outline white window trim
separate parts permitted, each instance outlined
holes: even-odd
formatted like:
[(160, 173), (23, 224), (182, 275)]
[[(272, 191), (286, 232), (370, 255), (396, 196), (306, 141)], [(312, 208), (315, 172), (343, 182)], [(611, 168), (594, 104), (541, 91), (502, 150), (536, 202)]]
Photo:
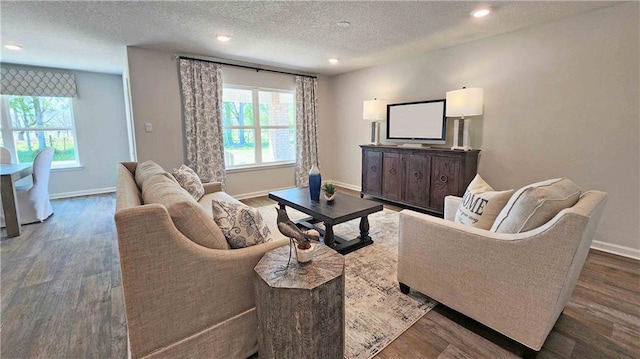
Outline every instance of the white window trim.
[(284, 168), (290, 168), (295, 166), (295, 161), (289, 161), (285, 162), (281, 161), (279, 162), (270, 162), (269, 164), (257, 165), (235, 166), (231, 168), (228, 168), (224, 171), (227, 173), (236, 173), (258, 171), (271, 170), (275, 169)]
[[(41, 131), (71, 131), (73, 135), (76, 160), (70, 163), (72, 161), (64, 161), (68, 163), (63, 164), (52, 162), (52, 170), (69, 169), (83, 169), (84, 167), (80, 160), (80, 151), (76, 129), (74, 108), (75, 106), (75, 99), (70, 97), (71, 111), (70, 109), (71, 124), (71, 128), (67, 128), (28, 127), (13, 127), (10, 112), (10, 107), (8, 101), (8, 97), (11, 95), (1, 95), (0, 106), (0, 119), (2, 126), (1, 134), (4, 145), (10, 152), (16, 163), (18, 160), (14, 139), (14, 132), (25, 131), (30, 131), (34, 132)], [(46, 96), (35, 96), (38, 97), (48, 97)]]
[[(254, 119), (254, 126), (222, 126), (223, 131), (226, 129), (249, 129), (254, 130), (254, 139), (256, 144), (261, 144), (261, 129), (289, 129), (291, 126), (271, 125), (260, 126), (259, 109), (259, 91), (270, 92), (288, 93), (293, 95), (294, 100), (293, 104), (295, 113), (296, 109), (295, 96), (295, 90), (291, 90), (253, 86), (227, 84), (229, 85), (223, 85), (223, 91), (227, 88), (231, 89), (252, 90), (252, 100)], [(225, 163), (225, 173), (244, 172), (255, 170), (271, 169), (281, 167), (290, 167), (296, 164), (295, 159), (291, 161), (277, 161), (265, 163), (262, 162), (262, 155), (261, 146), (254, 147), (256, 163), (244, 165), (229, 166)]]

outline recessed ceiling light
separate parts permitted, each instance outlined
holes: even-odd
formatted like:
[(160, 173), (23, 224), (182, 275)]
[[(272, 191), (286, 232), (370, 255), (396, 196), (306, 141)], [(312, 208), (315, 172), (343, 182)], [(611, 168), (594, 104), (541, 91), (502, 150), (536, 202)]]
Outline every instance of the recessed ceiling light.
[(22, 46), (14, 44), (5, 44), (4, 47), (11, 50), (17, 51), (22, 49)]
[(231, 38), (231, 36), (227, 35), (219, 34), (221, 35), (216, 35), (216, 39), (219, 41), (224, 42), (228, 42)]
[(473, 12), (472, 15), (473, 17), (480, 18), (486, 16), (490, 13), (490, 10), (488, 9), (481, 9)]
[(338, 26), (343, 28), (347, 28), (350, 27), (351, 23), (347, 21), (341, 21), (337, 23)]
[(338, 58), (329, 58), (328, 61), (332, 64), (337, 64), (339, 60)]

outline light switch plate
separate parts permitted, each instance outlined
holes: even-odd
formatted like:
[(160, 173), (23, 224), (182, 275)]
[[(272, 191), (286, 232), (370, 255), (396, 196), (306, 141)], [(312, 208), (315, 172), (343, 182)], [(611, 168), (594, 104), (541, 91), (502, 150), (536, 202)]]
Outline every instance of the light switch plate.
[(153, 128), (152, 123), (145, 123), (145, 132), (148, 132), (149, 133), (153, 131)]

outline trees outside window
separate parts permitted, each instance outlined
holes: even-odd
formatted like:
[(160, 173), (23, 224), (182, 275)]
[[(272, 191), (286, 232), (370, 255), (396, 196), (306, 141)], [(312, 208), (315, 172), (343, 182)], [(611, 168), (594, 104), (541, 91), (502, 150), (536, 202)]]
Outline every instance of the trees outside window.
[(79, 163), (72, 104), (70, 98), (60, 97), (14, 96), (3, 96), (2, 127), (2, 144), (10, 150), (19, 163), (32, 162), (38, 152), (46, 147), (54, 147), (53, 167), (62, 167), (78, 165)]
[(223, 126), (223, 138), (225, 150), (225, 163), (227, 168), (249, 167), (273, 164), (290, 163), (295, 162), (295, 105), (293, 92), (234, 86), (224, 86), (223, 93), (222, 122)]

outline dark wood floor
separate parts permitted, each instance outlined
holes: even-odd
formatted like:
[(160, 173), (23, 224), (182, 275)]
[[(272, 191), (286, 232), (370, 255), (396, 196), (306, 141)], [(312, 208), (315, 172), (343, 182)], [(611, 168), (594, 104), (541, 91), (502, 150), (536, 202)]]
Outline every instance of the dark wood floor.
[[(44, 223), (24, 226), (21, 237), (7, 238), (3, 228), (0, 244), (0, 282), (1, 290), (0, 340), (1, 358), (127, 358), (126, 331), (116, 235), (113, 220), (115, 201), (113, 194), (52, 201), (55, 214)], [(547, 340), (538, 358), (640, 358), (640, 262), (592, 250), (570, 301)], [(522, 353), (519, 346), (487, 328), (439, 304), (382, 352), (377, 358), (482, 358), (515, 357)], [(264, 197), (244, 201), (249, 205), (258, 206), (275, 203)], [(384, 205), (389, 209), (399, 210), (394, 206)]]

